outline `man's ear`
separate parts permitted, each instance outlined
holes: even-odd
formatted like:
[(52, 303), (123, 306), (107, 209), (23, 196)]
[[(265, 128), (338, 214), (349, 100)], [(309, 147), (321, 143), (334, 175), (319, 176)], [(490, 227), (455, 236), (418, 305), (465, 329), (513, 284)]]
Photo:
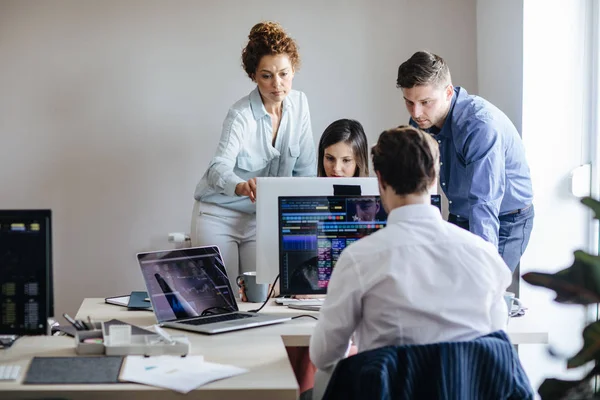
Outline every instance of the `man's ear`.
[(384, 194), (381, 192), (386, 189), (387, 186), (383, 180), (382, 181), (381, 175), (379, 171), (375, 171), (375, 172), (377, 176), (380, 193), (380, 195)]
[(385, 184), (382, 179), (381, 176), (380, 172), (379, 171), (375, 171), (378, 181), (380, 186), (385, 189)]
[(446, 101), (451, 101), (454, 92), (454, 88), (452, 84), (450, 84), (445, 88)]

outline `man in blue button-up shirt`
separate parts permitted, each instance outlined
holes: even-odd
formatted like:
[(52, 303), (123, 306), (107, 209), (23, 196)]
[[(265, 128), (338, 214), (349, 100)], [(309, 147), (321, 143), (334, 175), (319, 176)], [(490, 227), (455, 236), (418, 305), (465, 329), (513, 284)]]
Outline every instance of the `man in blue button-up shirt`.
[(468, 94), (466, 90), (452, 85), (449, 68), (442, 58), (429, 52), (420, 51), (416, 53), (399, 67), (397, 85), (402, 90), (406, 106), (411, 116), (410, 124), (431, 133), (439, 143), (441, 156), (440, 184), (449, 201), (449, 221), (467, 229), (495, 245), (511, 271), (515, 270), (528, 243), (534, 219), (532, 184), (523, 144), (517, 129), (503, 112), (483, 98)]

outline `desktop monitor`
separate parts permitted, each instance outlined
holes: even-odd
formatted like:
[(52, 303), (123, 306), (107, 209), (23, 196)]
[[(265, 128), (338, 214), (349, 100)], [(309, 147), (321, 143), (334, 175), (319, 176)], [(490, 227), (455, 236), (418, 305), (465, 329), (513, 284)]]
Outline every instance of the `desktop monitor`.
[(360, 188), (361, 195), (379, 195), (377, 178), (372, 177), (356, 178), (288, 177), (258, 177), (257, 182), (256, 223), (256, 267), (258, 283), (273, 283), (279, 272), (279, 258), (278, 253), (275, 249), (279, 240), (278, 211), (278, 196), (334, 196), (334, 187), (349, 187)]
[(46, 334), (48, 329), (48, 318), (53, 316), (52, 246), (51, 231), (51, 210), (0, 210), (0, 335), (35, 335)]
[(387, 215), (378, 196), (321, 196), (291, 197), (279, 197), (279, 231), (280, 291), (282, 295), (305, 294), (325, 294), (332, 271), (343, 250), (353, 242), (386, 226)]
[[(256, 223), (256, 278), (258, 283), (273, 283), (279, 272), (279, 254), (275, 250), (279, 240), (278, 209), (278, 197), (283, 196), (330, 196), (338, 194), (336, 188), (340, 187), (347, 188), (360, 188), (360, 195), (379, 196), (378, 178), (370, 177), (335, 178), (312, 177), (258, 177), (257, 182)], [(432, 195), (432, 203), (440, 207), (440, 195)], [(356, 190), (347, 190), (345, 194), (356, 194)]]

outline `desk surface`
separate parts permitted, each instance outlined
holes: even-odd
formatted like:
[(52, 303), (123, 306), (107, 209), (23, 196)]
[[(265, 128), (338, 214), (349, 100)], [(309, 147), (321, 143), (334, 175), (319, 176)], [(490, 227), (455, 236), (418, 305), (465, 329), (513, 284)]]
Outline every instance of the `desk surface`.
[[(217, 335), (230, 338), (256, 336), (280, 336), (286, 346), (308, 346), (316, 321), (310, 318), (299, 318), (285, 323), (233, 332)], [(156, 320), (153, 313), (148, 311), (130, 311), (123, 307), (106, 304), (102, 298), (89, 298), (84, 300), (75, 318), (80, 319), (86, 319), (89, 314), (94, 320), (108, 320), (114, 318), (142, 327), (155, 324)], [(536, 325), (526, 316), (510, 319), (507, 332), (513, 343), (518, 345), (523, 344), (548, 344), (548, 330)], [(276, 304), (271, 300), (261, 311), (261, 313), (293, 315), (311, 314), (318, 317), (318, 312), (314, 312), (292, 309)], [(255, 309), (260, 305), (253, 303), (239, 303), (239, 308), (243, 311)], [(171, 332), (182, 332), (171, 330)]]
[[(284, 346), (307, 346), (316, 322), (310, 318), (300, 318), (285, 323), (210, 336), (185, 332), (192, 344), (192, 354), (202, 354), (208, 361), (239, 366), (248, 369), (248, 373), (220, 381), (210, 383), (188, 394), (186, 398), (216, 399), (239, 398), (242, 392), (244, 400), (269, 398), (278, 399), (296, 399), (298, 386)], [(146, 400), (159, 399), (180, 399), (182, 394), (141, 385), (127, 383), (108, 385), (20, 385), (32, 356), (75, 356), (74, 339), (67, 337), (29, 337), (20, 339), (9, 349), (0, 351), (0, 363), (20, 364), (23, 368), (18, 382), (0, 382), (0, 398), (23, 399), (45, 398), (49, 396), (91, 400), (109, 397), (113, 400), (142, 398)], [(76, 318), (85, 319), (88, 315), (98, 321), (116, 318), (135, 325), (146, 327), (157, 323), (153, 313), (146, 311), (130, 311), (123, 307), (106, 304), (102, 298), (88, 298), (83, 301)], [(548, 343), (548, 334), (540, 328), (529, 328), (526, 316), (510, 320), (508, 331), (514, 344)], [(318, 313), (291, 309), (270, 303), (260, 312), (291, 315), (312, 314), (317, 317)], [(244, 303), (239, 306), (244, 310), (256, 308), (256, 304)], [(169, 330), (180, 335), (183, 331)]]

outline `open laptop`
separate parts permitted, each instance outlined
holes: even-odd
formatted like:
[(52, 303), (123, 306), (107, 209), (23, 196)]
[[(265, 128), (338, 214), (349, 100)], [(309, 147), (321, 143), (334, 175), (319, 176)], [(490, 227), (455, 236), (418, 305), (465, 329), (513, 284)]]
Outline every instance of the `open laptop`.
[(292, 318), (239, 311), (218, 246), (199, 247), (137, 253), (137, 257), (155, 315), (159, 324), (164, 327), (179, 329), (208, 334), (213, 334), (284, 322)]

